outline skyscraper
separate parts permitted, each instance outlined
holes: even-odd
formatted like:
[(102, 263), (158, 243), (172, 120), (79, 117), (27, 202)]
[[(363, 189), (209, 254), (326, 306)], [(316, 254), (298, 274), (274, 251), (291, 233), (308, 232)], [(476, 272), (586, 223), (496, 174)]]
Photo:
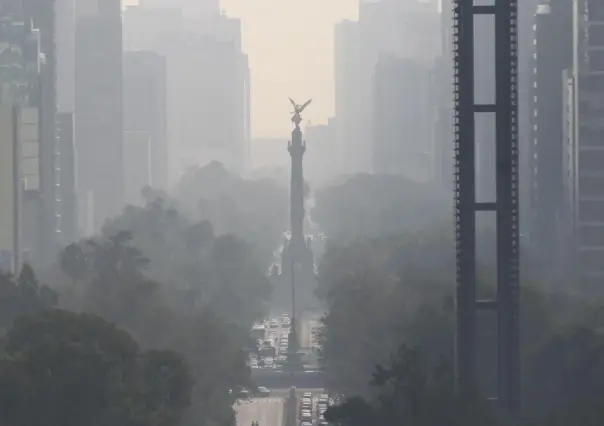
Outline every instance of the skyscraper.
[[(3, 14), (0, 18), (0, 49), (4, 54), (0, 56), (0, 211), (0, 269), (19, 270), (24, 247), (36, 250), (36, 255), (40, 254), (41, 240), (49, 234), (41, 232), (43, 223), (41, 219), (43, 211), (42, 204), (40, 155), (41, 151), (39, 111), (41, 103), (40, 93), (41, 75), (40, 34), (38, 30), (31, 28), (31, 20), (23, 20), (20, 14)], [(23, 201), (26, 192), (33, 201), (26, 210)], [(26, 237), (22, 232), (26, 228), (29, 232)]]
[(373, 79), (372, 126), (373, 173), (404, 174), (407, 178), (419, 181), (428, 181), (431, 176), (431, 149), (429, 145), (431, 121), (430, 108), (430, 70), (411, 59), (399, 58), (393, 55), (383, 54), (378, 61)]
[[(124, 81), (124, 132), (146, 132), (150, 144), (151, 172), (150, 181), (146, 183), (158, 189), (167, 189), (168, 181), (167, 111), (166, 106), (166, 67), (165, 58), (158, 53), (146, 51), (132, 51), (124, 53), (123, 73)], [(127, 160), (124, 167), (128, 168)]]
[(532, 107), (530, 116), (531, 130), (531, 139), (529, 160), (530, 180), (530, 239), (534, 254), (541, 262), (541, 271), (553, 273), (550, 278), (561, 277), (560, 270), (556, 267), (561, 265), (561, 251), (563, 243), (563, 223), (566, 218), (564, 199), (564, 174), (563, 157), (564, 153), (563, 128), (563, 70), (572, 66), (572, 5), (564, 0), (555, 0), (538, 7), (534, 16), (533, 81), (530, 97)]
[(77, 3), (76, 14), (76, 62), (75, 83), (76, 145), (78, 153), (79, 186), (82, 191), (91, 191), (95, 226), (98, 230), (105, 220), (119, 213), (123, 205), (124, 181), (123, 177), (122, 70), (122, 28), (120, 0), (82, 0)]
[(577, 277), (583, 293), (602, 294), (604, 287), (604, 202), (604, 144), (604, 124), (602, 120), (604, 113), (604, 3), (599, 0), (573, 0), (573, 46), (572, 97), (567, 98), (572, 115), (570, 127), (572, 131), (571, 147), (574, 158), (567, 176), (572, 181), (569, 185), (575, 191), (571, 199), (572, 205), (572, 223), (574, 234)]
[(360, 109), (360, 94), (356, 88), (359, 80), (358, 69), (360, 57), (359, 52), (359, 23), (354, 21), (344, 20), (335, 26), (334, 33), (334, 51), (335, 73), (334, 77), (335, 95), (336, 137), (339, 162), (333, 165), (341, 172), (348, 172), (355, 171), (359, 166), (357, 147), (360, 143), (358, 129)]

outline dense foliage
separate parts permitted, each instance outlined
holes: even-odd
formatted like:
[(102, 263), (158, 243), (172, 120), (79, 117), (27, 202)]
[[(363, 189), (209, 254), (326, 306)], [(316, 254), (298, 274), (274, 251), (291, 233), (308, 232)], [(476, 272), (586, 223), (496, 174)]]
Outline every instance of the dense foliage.
[(234, 424), (233, 398), (229, 393), (230, 388), (249, 385), (250, 375), (244, 350), (251, 323), (265, 313), (271, 290), (270, 284), (250, 245), (232, 235), (216, 235), (213, 226), (207, 221), (192, 223), (178, 213), (168, 200), (151, 199), (146, 207), (127, 207), (121, 216), (107, 223), (99, 237), (69, 246), (62, 253), (60, 265), (68, 279), (62, 289), (61, 305), (70, 309), (95, 313), (129, 330), (145, 348), (176, 350), (185, 355), (196, 383), (191, 392), (191, 406), (184, 416), (185, 425)]
[(272, 178), (244, 179), (227, 171), (222, 164), (214, 162), (204, 167), (191, 169), (181, 179), (175, 197), (190, 217), (211, 222), (218, 234), (229, 233), (236, 235), (254, 246), (255, 251), (267, 267), (273, 259), (273, 252), (282, 241), (284, 231), (288, 228), (289, 218), (289, 192), (287, 186)]
[(331, 238), (341, 240), (349, 240), (358, 237), (373, 237), (417, 231), (444, 218), (452, 218), (452, 197), (427, 183), (418, 183), (399, 175), (378, 175), (360, 174), (318, 191), (316, 197), (316, 205), (311, 213), (314, 222)]
[(39, 284), (37, 279), (31, 266), (25, 264), (17, 278), (0, 271), (0, 330), (5, 331), (11, 327), (14, 320), (23, 315), (40, 313), (55, 306), (58, 300), (58, 294), (48, 286)]
[(6, 337), (0, 360), (0, 423), (7, 425), (38, 426), (56, 425), (73, 426), (92, 426), (100, 424), (110, 424), (118, 426), (171, 426), (179, 422), (185, 409), (189, 404), (193, 381), (183, 357), (171, 351), (155, 351), (141, 352), (129, 334), (95, 315), (73, 313), (55, 310), (44, 312), (37, 316), (18, 319)]
[[(421, 349), (423, 365), (417, 371), (432, 371), (443, 359), (448, 365), (453, 365), (454, 323), (454, 260), (450, 234), (433, 231), (406, 235), (357, 240), (349, 244), (329, 245), (320, 265), (318, 295), (325, 301), (327, 308), (319, 338), (322, 345), (321, 360), (326, 370), (330, 390), (357, 399), (338, 414), (344, 425), (354, 425), (346, 417), (350, 410), (362, 410), (367, 403), (373, 416), (381, 416), (371, 410), (384, 410), (379, 392), (392, 392), (371, 385), (376, 365), (396, 366), (391, 357), (402, 347)], [(599, 331), (604, 322), (598, 302), (577, 299), (569, 293), (551, 290), (525, 279), (521, 299), (521, 336), (523, 367), (523, 393), (524, 415), (529, 425), (601, 424), (604, 418), (600, 402), (604, 396), (604, 335)], [(492, 395), (495, 387), (494, 367), (495, 323), (492, 317), (480, 317), (478, 335), (481, 352), (478, 363), (481, 394)], [(479, 297), (489, 297), (494, 290), (488, 267), (479, 271)], [(431, 401), (418, 386), (413, 392), (418, 401)], [(404, 423), (420, 426), (435, 424), (427, 420)], [(392, 424), (403, 424), (395, 412)]]

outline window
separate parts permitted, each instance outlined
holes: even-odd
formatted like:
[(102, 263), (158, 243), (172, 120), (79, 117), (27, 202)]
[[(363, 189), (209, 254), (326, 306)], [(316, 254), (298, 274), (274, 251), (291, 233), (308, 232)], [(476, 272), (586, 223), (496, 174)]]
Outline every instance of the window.
[(579, 187), (578, 189), (581, 196), (604, 196), (604, 175), (600, 176), (587, 175), (583, 175), (579, 177)]
[(590, 50), (588, 54), (589, 60), (589, 67), (591, 71), (604, 71), (604, 51), (596, 50)]
[(579, 154), (579, 169), (581, 172), (585, 171), (596, 172), (604, 172), (604, 150), (582, 150)]
[(604, 250), (582, 250), (579, 256), (580, 267), (582, 270), (593, 271), (604, 270)]
[(582, 222), (604, 222), (604, 200), (580, 200), (579, 205), (579, 220)]
[(588, 7), (589, 19), (591, 21), (604, 21), (604, 3), (600, 0), (588, 0), (587, 3)]
[(579, 229), (579, 239), (580, 237), (579, 245), (583, 247), (604, 247), (604, 226), (596, 225), (582, 225)]
[(586, 125), (580, 127), (580, 135), (579, 135), (581, 146), (586, 147), (604, 147), (604, 128), (590, 126)]
[(590, 24), (588, 27), (588, 46), (604, 46), (604, 25), (598, 24)]
[(604, 91), (604, 75), (587, 75), (581, 77), (580, 82), (580, 89), (589, 92), (600, 92)]

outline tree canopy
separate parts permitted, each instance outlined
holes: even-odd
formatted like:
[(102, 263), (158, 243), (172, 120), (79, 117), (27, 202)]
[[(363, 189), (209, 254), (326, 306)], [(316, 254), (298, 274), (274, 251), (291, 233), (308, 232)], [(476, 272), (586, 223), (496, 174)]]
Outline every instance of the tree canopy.
[(25, 263), (18, 277), (14, 277), (9, 274), (0, 272), (0, 329), (5, 331), (9, 329), (15, 319), (24, 315), (38, 313), (51, 308), (57, 304), (58, 300), (58, 293), (46, 285), (40, 285), (31, 266)]
[(2, 424), (30, 426), (62, 425), (69, 426), (93, 426), (101, 424), (153, 426), (169, 426), (179, 422), (189, 403), (193, 380), (186, 363), (181, 356), (171, 351), (140, 352), (137, 344), (128, 333), (95, 315), (73, 313), (53, 309), (36, 316), (19, 319), (7, 335), (0, 361), (0, 418)]
[(189, 365), (195, 384), (191, 391), (191, 404), (184, 414), (183, 425), (234, 424), (233, 398), (227, 390), (239, 386), (250, 386), (250, 375), (245, 352), (252, 323), (265, 314), (271, 291), (270, 283), (251, 245), (232, 234), (218, 235), (209, 221), (191, 222), (177, 211), (172, 201), (153, 198), (151, 193), (146, 207), (128, 206), (121, 215), (106, 224), (101, 235), (67, 247), (59, 258), (66, 279), (61, 289), (61, 307), (94, 313), (128, 330), (146, 350), (174, 350), (182, 353)]
[[(407, 348), (419, 348), (423, 365), (416, 368), (427, 373), (438, 368), (442, 360), (449, 365), (453, 364), (455, 318), (454, 308), (455, 268), (451, 239), (444, 239), (442, 233), (433, 229), (414, 234), (355, 240), (348, 244), (329, 243), (319, 266), (319, 287), (317, 293), (325, 302), (327, 308), (319, 335), (321, 362), (326, 372), (329, 390), (353, 399), (338, 415), (343, 425), (352, 424), (346, 416), (374, 416), (378, 425), (384, 416), (395, 415), (396, 424), (424, 425), (431, 424), (431, 420), (403, 421), (398, 416), (406, 413), (391, 414), (381, 400), (374, 400), (376, 389), (372, 386), (376, 365), (396, 365), (396, 360), (411, 356)], [(521, 348), (523, 363), (523, 414), (531, 426), (540, 425), (595, 424), (604, 420), (600, 402), (603, 396), (604, 378), (601, 373), (604, 361), (602, 305), (597, 302), (578, 299), (572, 293), (549, 288), (528, 278), (523, 283), (521, 299)], [(483, 396), (491, 396), (494, 390), (493, 373), (496, 323), (487, 315), (479, 317), (478, 344), (481, 350), (478, 367), (481, 380), (477, 389)], [(479, 297), (486, 298), (493, 294), (492, 270), (483, 264), (478, 272)], [(433, 401), (421, 393), (422, 385), (414, 390), (422, 401)]]
[(311, 214), (313, 219), (330, 239), (349, 240), (359, 237), (374, 237), (418, 231), (430, 225), (452, 217), (452, 203), (450, 195), (427, 183), (418, 183), (398, 175), (379, 175), (359, 174), (348, 178), (344, 181), (322, 189), (317, 192), (316, 205)]
[(212, 223), (217, 234), (231, 233), (253, 245), (257, 254), (267, 269), (272, 259), (272, 254), (283, 238), (283, 232), (288, 228), (289, 216), (289, 194), (287, 186), (274, 179), (269, 178), (251, 179), (244, 179), (227, 171), (221, 163), (213, 162), (204, 167), (190, 169), (179, 182), (175, 197), (188, 215), (202, 221), (206, 220)]

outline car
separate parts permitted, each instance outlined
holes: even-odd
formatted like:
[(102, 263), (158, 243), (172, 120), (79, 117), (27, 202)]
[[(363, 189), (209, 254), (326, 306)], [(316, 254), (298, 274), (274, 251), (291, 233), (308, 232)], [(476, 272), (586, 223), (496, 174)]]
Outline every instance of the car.
[(310, 422), (302, 422), (301, 421), (300, 426), (312, 426), (312, 423)]
[(229, 394), (233, 394), (238, 398), (247, 398), (250, 396), (250, 392), (245, 388), (243, 387), (236, 387), (236, 388), (229, 390)]
[(301, 402), (300, 405), (300, 411), (310, 410), (312, 406), (312, 404), (308, 402)]
[(311, 398), (303, 397), (301, 401), (303, 403), (313, 404), (312, 403), (312, 402)]
[(300, 418), (302, 422), (311, 422), (312, 424), (312, 416), (310, 412), (305, 412), (301, 414)]
[(303, 398), (312, 398), (312, 393), (310, 392), (304, 392), (303, 394)]
[(266, 397), (270, 396), (270, 391), (268, 388), (264, 387), (261, 386), (256, 389), (256, 392), (257, 396), (262, 397)]
[(272, 328), (278, 328), (279, 326), (278, 322), (276, 320), (272, 320), (270, 323), (269, 327)]

